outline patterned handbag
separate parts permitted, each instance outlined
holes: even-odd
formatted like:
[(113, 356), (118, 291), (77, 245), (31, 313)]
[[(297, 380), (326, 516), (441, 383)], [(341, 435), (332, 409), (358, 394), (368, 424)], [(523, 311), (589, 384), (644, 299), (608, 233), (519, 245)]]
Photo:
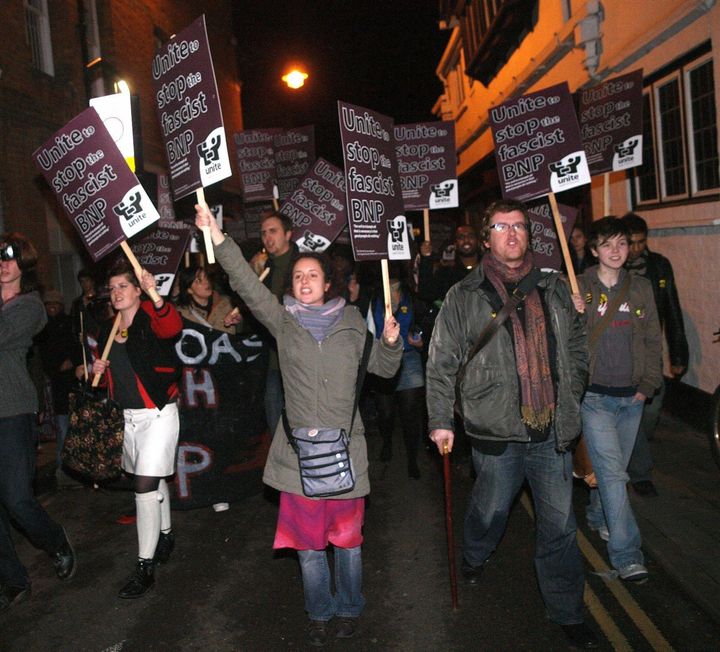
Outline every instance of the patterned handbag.
[(95, 481), (104, 481), (116, 478), (122, 473), (121, 465), (124, 430), (124, 420), (123, 411), (119, 404), (108, 397), (93, 393), (86, 386), (79, 391), (69, 395), (69, 425), (62, 453), (62, 462), (70, 469)]

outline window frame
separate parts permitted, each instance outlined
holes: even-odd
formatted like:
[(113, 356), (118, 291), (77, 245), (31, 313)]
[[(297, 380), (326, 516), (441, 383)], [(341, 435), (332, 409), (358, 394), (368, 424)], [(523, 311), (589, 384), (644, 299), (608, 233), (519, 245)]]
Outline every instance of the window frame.
[[(31, 51), (32, 64), (34, 68), (50, 76), (55, 77), (51, 33), (47, 0), (23, 0), (23, 6), (25, 13), (25, 30), (26, 42)], [(34, 16), (34, 24), (31, 32), (31, 25), (28, 19), (30, 15)], [(30, 35), (34, 32), (35, 38)]]

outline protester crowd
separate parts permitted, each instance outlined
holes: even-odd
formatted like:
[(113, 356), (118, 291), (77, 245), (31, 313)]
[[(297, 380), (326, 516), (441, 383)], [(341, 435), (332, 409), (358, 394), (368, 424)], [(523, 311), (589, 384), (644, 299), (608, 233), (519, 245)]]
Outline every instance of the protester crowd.
[[(587, 523), (607, 545), (608, 558), (621, 581), (647, 582), (639, 529), (627, 496), (629, 481), (641, 497), (655, 497), (649, 445), (663, 397), (662, 342), (666, 334), (672, 376), (681, 377), (688, 365), (687, 344), (670, 262), (647, 248), (647, 226), (640, 216), (606, 217), (572, 231), (570, 250), (581, 291), (573, 295), (565, 274), (538, 269), (533, 262), (529, 213), (522, 203), (507, 199), (488, 206), (477, 229), (464, 223), (436, 257), (431, 242), (420, 242), (414, 259), (390, 265), (390, 297), (384, 297), (376, 264), (354, 262), (348, 250), (335, 244), (326, 254), (300, 253), (291, 240), (292, 224), (278, 212), (263, 216), (257, 254), (247, 256), (221, 231), (207, 207), (197, 205), (196, 226), (209, 228), (219, 264), (181, 266), (172, 298), (147, 299), (156, 281), (146, 270), (139, 275), (121, 258), (102, 279), (92, 269), (77, 274), (81, 292), (65, 315), (66, 298), (50, 287), (41, 294), (35, 273), (37, 258), (31, 243), (17, 232), (0, 236), (0, 369), (15, 383), (0, 385), (0, 613), (28, 596), (31, 582), (11, 543), (11, 519), (33, 544), (47, 552), (61, 581), (73, 578), (78, 563), (67, 533), (32, 496), (38, 416), (56, 433), (58, 484), (65, 482), (60, 455), (68, 424), (69, 394), (95, 373), (124, 410), (125, 436), (122, 465), (135, 490), (139, 555), (132, 576), (119, 592), (121, 598), (139, 598), (153, 586), (156, 566), (169, 561), (174, 547), (168, 484), (173, 478), (178, 437), (178, 361), (173, 348), (184, 319), (230, 334), (258, 332), (272, 349), (265, 382), (265, 414), (272, 441), (262, 480), (281, 494), (274, 548), (296, 549), (300, 564), (311, 646), (355, 635), (363, 608), (361, 547), (369, 464), (389, 462), (394, 453), (393, 436), (397, 420), (402, 437), (409, 483), (421, 477), (417, 456), (434, 443), (441, 454), (467, 455), (476, 475), (463, 527), (462, 576), (471, 585), (481, 585), (482, 570), (502, 538), (512, 502), (525, 481), (530, 484), (537, 519), (535, 567), (547, 613), (577, 648), (597, 647), (597, 637), (584, 621), (584, 573), (572, 504), (572, 455), (581, 432), (594, 469), (585, 476), (591, 494), (586, 512)], [(323, 427), (343, 433), (348, 465), (331, 480), (343, 483), (348, 472), (354, 481), (342, 494), (311, 489), (328, 483), (300, 472), (301, 433), (312, 439)], [(81, 344), (90, 333), (99, 344), (113, 338), (108, 360)], [(48, 402), (31, 380), (32, 359), (52, 391)], [(380, 459), (368, 460), (365, 433), (382, 438)], [(118, 329), (110, 335), (115, 314), (120, 314)]]

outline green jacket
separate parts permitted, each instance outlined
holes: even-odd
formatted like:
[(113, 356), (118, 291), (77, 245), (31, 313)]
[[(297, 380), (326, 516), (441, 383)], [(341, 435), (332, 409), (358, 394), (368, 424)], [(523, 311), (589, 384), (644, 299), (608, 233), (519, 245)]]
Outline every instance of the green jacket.
[[(647, 278), (632, 274), (628, 297), (632, 327), (632, 381), (637, 390), (647, 397), (652, 397), (662, 383), (662, 335), (652, 285)], [(600, 318), (597, 309), (604, 287), (597, 276), (597, 267), (592, 267), (578, 278), (581, 294), (586, 303), (587, 329), (590, 334), (594, 325)], [(590, 350), (589, 378), (592, 378), (596, 360), (596, 350)]]
[[(478, 266), (448, 292), (437, 318), (431, 340), (427, 370), (427, 401), (430, 430), (441, 429), (455, 430), (453, 411), (457, 373), (478, 336), (494, 316), (490, 300), (481, 285), (484, 278), (482, 266)], [(471, 437), (483, 440), (528, 442), (529, 438), (520, 416), (520, 393), (512, 338), (505, 326), (501, 326), (493, 337), (468, 365), (460, 390), (466, 434)], [(575, 310), (566, 284), (556, 272), (542, 276), (538, 286), (543, 288), (547, 314), (556, 343), (555, 367), (558, 375), (554, 423), (557, 449), (563, 452), (578, 435), (581, 427), (580, 402), (587, 378), (588, 358), (586, 333), (581, 316)]]
[[(242, 256), (239, 248), (230, 238), (215, 248), (216, 258), (228, 274), (231, 286), (241, 296), (255, 316), (276, 339), (285, 395), (285, 405), (290, 427), (341, 427), (349, 430), (354, 404), (358, 365), (364, 348), (367, 329), (366, 324), (355, 307), (346, 305), (342, 318), (322, 342), (317, 342), (262, 283)], [(273, 438), (263, 476), (264, 483), (282, 491), (302, 495), (297, 456), (289, 444), (280, 419)], [(350, 438), (350, 454), (356, 479), (355, 490), (337, 497), (345, 499), (361, 497), (369, 493), (368, 458), (363, 424), (358, 412)], [(389, 346), (382, 340), (375, 340), (368, 364), (368, 371), (384, 377), (392, 377), (398, 369), (402, 355), (402, 342), (399, 337), (394, 346)]]

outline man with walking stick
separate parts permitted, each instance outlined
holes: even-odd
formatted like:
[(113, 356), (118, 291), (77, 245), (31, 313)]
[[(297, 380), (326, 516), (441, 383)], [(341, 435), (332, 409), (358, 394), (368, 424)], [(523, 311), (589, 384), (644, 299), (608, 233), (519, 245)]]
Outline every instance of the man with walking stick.
[(550, 619), (560, 625), (571, 644), (582, 649), (597, 647), (597, 638), (584, 622), (583, 596), (584, 586), (583, 566), (576, 540), (576, 524), (572, 508), (572, 462), (569, 448), (580, 432), (579, 404), (587, 376), (587, 342), (583, 323), (574, 309), (568, 286), (558, 273), (541, 273), (533, 264), (530, 243), (530, 219), (524, 204), (513, 200), (501, 200), (490, 205), (483, 216), (480, 238), (487, 252), (479, 266), (449, 291), (438, 316), (431, 341), (427, 371), (427, 396), (430, 436), (440, 452), (453, 449), (456, 389), (465, 429), (472, 442), (472, 458), (477, 475), (464, 521), (462, 572), (467, 584), (479, 585), (482, 570), (504, 533), (511, 504), (526, 478), (531, 486), (537, 523), (535, 562), (539, 585)]

